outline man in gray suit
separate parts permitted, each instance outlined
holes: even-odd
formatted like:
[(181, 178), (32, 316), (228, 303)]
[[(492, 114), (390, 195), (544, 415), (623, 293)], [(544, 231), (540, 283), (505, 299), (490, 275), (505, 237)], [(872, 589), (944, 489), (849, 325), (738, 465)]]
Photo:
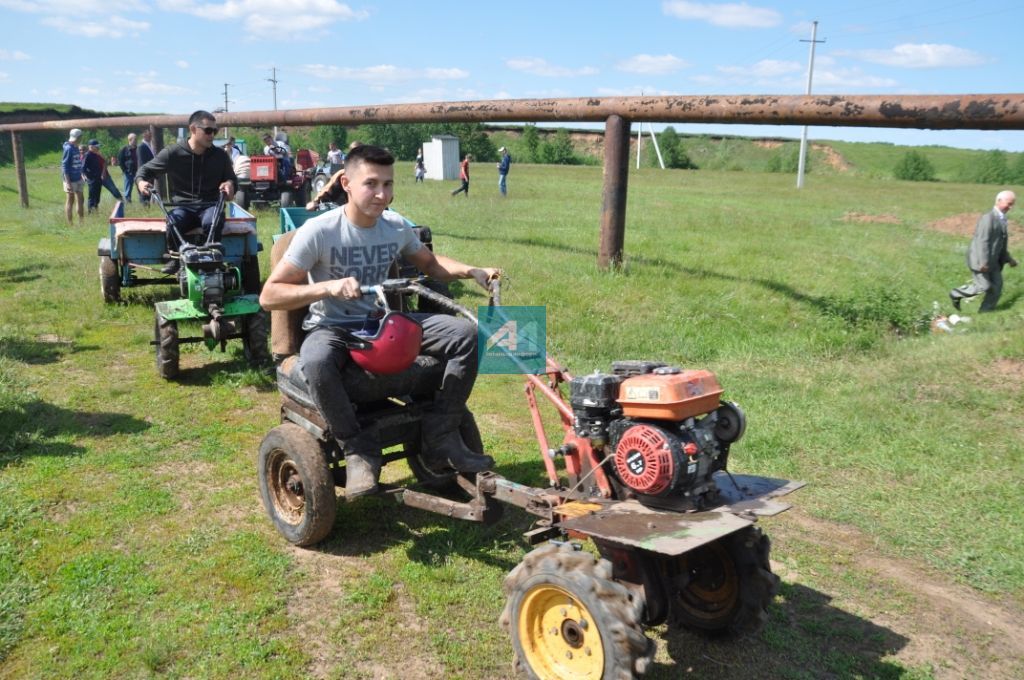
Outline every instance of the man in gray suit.
[(983, 215), (979, 220), (967, 254), (967, 264), (972, 273), (972, 281), (951, 291), (949, 295), (954, 307), (958, 310), (963, 299), (985, 293), (979, 312), (994, 311), (1002, 291), (1002, 269), (1005, 264), (1015, 267), (1019, 264), (1008, 252), (1008, 232), (1006, 215), (1015, 203), (1015, 193), (1006, 189), (997, 195), (993, 210)]

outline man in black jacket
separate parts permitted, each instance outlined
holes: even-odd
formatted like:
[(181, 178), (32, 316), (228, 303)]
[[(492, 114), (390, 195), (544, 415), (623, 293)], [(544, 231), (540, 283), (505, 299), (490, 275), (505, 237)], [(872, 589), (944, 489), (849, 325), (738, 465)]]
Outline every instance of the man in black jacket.
[(139, 168), (138, 148), (136, 144), (137, 137), (135, 133), (130, 133), (127, 138), (127, 144), (121, 148), (116, 158), (117, 164), (121, 169), (124, 179), (123, 189), (124, 199), (126, 203), (131, 203), (135, 176)]
[[(148, 197), (153, 189), (153, 182), (162, 175), (168, 175), (172, 203), (178, 203), (169, 212), (167, 235), (168, 251), (177, 252), (181, 245), (171, 226), (175, 226), (181, 235), (197, 228), (202, 228), (204, 241), (216, 218), (216, 203), (219, 193), (226, 193), (228, 201), (233, 197), (237, 183), (231, 159), (224, 151), (212, 143), (218, 130), (213, 114), (200, 110), (193, 113), (189, 120), (190, 137), (184, 142), (172, 144), (159, 152), (154, 158), (139, 169), (136, 182), (141, 196)], [(174, 258), (163, 269), (164, 273), (172, 274), (178, 272), (179, 260)]]

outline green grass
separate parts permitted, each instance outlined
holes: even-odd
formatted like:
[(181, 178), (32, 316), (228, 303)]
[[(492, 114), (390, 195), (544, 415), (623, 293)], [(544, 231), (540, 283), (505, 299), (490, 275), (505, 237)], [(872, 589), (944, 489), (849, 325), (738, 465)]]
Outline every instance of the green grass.
[[(792, 499), (812, 516), (858, 527), (887, 555), (904, 557), (1017, 606), (1024, 604), (1024, 466), (1020, 380), (1024, 364), (1024, 287), (1019, 270), (1009, 270), (999, 312), (975, 318), (963, 334), (931, 335), (919, 324), (964, 276), (965, 239), (927, 229), (934, 219), (988, 208), (996, 186), (883, 182), (859, 174), (812, 177), (800, 192), (788, 174), (631, 171), (624, 267), (611, 273), (596, 268), (601, 198), (601, 168), (514, 165), (506, 201), (497, 196), (496, 175), (481, 165), (468, 200), (448, 196), (449, 184), (413, 184), (410, 164), (399, 164), (397, 210), (434, 229), (435, 248), (460, 260), (506, 269), (505, 304), (545, 305), (548, 313), (548, 351), (577, 374), (607, 368), (614, 358), (651, 358), (712, 370), (749, 415), (748, 433), (729, 459), (735, 470), (804, 479), (811, 484)], [(105, 217), (89, 216), (84, 227), (64, 227), (58, 171), (50, 166), (29, 169), (30, 209), (19, 208), (12, 169), (0, 169), (0, 530), (0, 677), (379, 677), (413, 659), (422, 677), (510, 677), (508, 641), (498, 627), (503, 576), (520, 560), (528, 518), (513, 509), (493, 528), (470, 526), (375, 499), (340, 507), (335, 533), (318, 551), (292, 551), (274, 531), (259, 504), (254, 467), (258, 442), (278, 420), (279, 400), (270, 380), (246, 368), (238, 346), (221, 355), (196, 346), (183, 354), (183, 379), (169, 383), (157, 378), (151, 346), (153, 301), (171, 293), (153, 288), (128, 291), (126, 305), (104, 306), (98, 288), (96, 242), (106, 234)], [(654, 677), (676, 677), (688, 666), (707, 677), (728, 677), (714, 659), (773, 669), (777, 677), (932, 677), (928, 666), (904, 667), (890, 656), (895, 638), (869, 616), (823, 604), (828, 580), (787, 583), (768, 630), (748, 645), (713, 644), (703, 656), (690, 654), (700, 638), (666, 636)], [(544, 484), (518, 380), (481, 377), (472, 404), (500, 471), (519, 482)], [(772, 555), (787, 564), (828, 564), (828, 555), (779, 542)], [(853, 563), (839, 585), (871, 604), (876, 584)], [(847, 212), (896, 215), (897, 224), (845, 221)], [(258, 214), (262, 241), (268, 245), (279, 220), (270, 210)], [(455, 288), (472, 305), (484, 298), (464, 284)], [(829, 653), (833, 640), (865, 638)]]

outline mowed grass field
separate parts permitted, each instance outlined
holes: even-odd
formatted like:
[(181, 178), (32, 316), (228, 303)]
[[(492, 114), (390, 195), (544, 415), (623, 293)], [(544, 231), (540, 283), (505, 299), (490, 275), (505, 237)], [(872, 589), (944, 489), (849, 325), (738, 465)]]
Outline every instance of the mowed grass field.
[[(937, 220), (990, 209), (998, 186), (885, 182), (839, 176), (811, 177), (799, 192), (792, 176), (734, 172), (631, 170), (624, 267), (611, 273), (596, 268), (601, 192), (601, 168), (514, 165), (507, 200), (498, 197), (493, 167), (477, 164), (469, 198), (448, 196), (455, 183), (413, 184), (410, 164), (399, 164), (396, 209), (434, 230), (435, 249), (466, 262), (506, 269), (505, 303), (547, 307), (548, 352), (577, 374), (608, 369), (612, 360), (646, 358), (711, 369), (748, 415), (747, 433), (729, 458), (733, 470), (808, 481), (791, 499), (798, 508), (761, 524), (774, 539), (772, 559), (784, 582), (766, 630), (746, 640), (715, 640), (658, 627), (649, 633), (660, 643), (652, 678), (939, 678), (1024, 676), (1024, 592), (1024, 271), (1008, 269), (1001, 308), (965, 323), (956, 334), (930, 334), (933, 302), (950, 314), (947, 290), (967, 279), (963, 256), (970, 238), (930, 228)], [(271, 379), (246, 367), (238, 343), (223, 354), (194, 345), (183, 351), (181, 379), (166, 383), (154, 370), (152, 302), (171, 296), (170, 287), (127, 290), (125, 305), (104, 305), (98, 287), (96, 241), (106, 234), (111, 198), (83, 226), (65, 227), (58, 169), (30, 169), (31, 209), (20, 208), (12, 167), (0, 168), (0, 542), (0, 678), (511, 678), (511, 642), (498, 626), (502, 580), (528, 549), (521, 537), (531, 519), (514, 507), (493, 527), (478, 527), (373, 499), (340, 505), (334, 534), (314, 550), (293, 549), (275, 532), (260, 503), (254, 466), (260, 440), (279, 420), (279, 399)], [(546, 484), (519, 379), (482, 375), (471, 403), (499, 472), (523, 484)], [(260, 235), (268, 251), (279, 216), (258, 211)], [(463, 284), (455, 292), (465, 303), (484, 303), (482, 294)], [(1011, 247), (1023, 261), (1019, 223), (1011, 220)], [(412, 479), (403, 464), (384, 471), (391, 482)]]

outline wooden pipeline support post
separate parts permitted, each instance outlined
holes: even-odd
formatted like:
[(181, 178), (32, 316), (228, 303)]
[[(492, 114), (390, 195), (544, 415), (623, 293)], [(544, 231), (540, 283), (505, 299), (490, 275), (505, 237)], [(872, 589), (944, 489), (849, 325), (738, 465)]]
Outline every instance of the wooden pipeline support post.
[(604, 162), (600, 246), (598, 264), (600, 269), (617, 268), (622, 264), (624, 245), (625, 219), (627, 200), (629, 153), (630, 123), (619, 115), (612, 115), (607, 118), (604, 139)]
[(23, 150), (20, 133), (13, 131), (11, 132), (12, 148), (12, 152), (15, 165), (21, 207), (25, 208), (29, 208), (29, 199)]

